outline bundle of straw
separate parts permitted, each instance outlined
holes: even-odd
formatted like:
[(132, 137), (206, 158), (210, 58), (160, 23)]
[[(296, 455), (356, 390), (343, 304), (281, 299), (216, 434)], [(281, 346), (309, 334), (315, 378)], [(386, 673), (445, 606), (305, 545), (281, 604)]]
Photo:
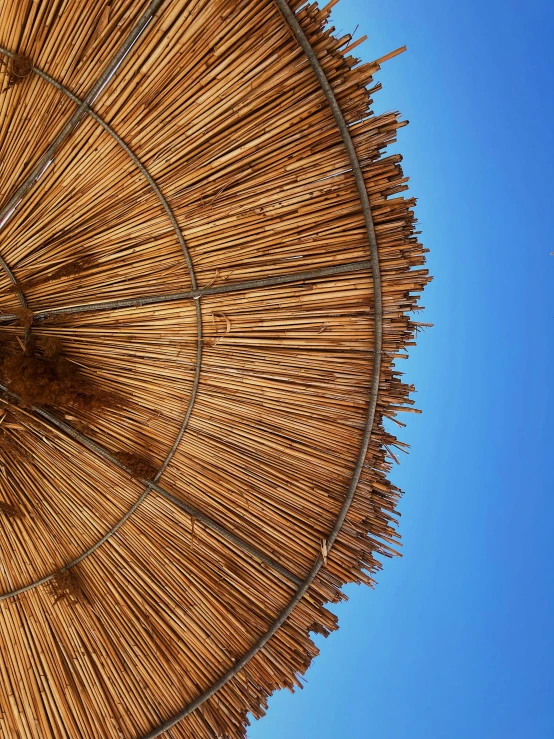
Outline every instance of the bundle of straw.
[(245, 737), (248, 713), (261, 717), (273, 690), (295, 687), (317, 652), (309, 632), (328, 634), (338, 626), (325, 604), (339, 601), (345, 582), (372, 583), (382, 559), (398, 551), (395, 508), (400, 492), (385, 478), (403, 445), (384, 428), (383, 421), (415, 408), (396, 365), (420, 326), (409, 317), (429, 279), (402, 170), (399, 155), (382, 156), (403, 124), (395, 113), (374, 116), (369, 109), (379, 62), (361, 65), (350, 54), (359, 41), (335, 37), (327, 24), (331, 6), (267, 0), (0, 0), (0, 359), (0, 733), (4, 738)]

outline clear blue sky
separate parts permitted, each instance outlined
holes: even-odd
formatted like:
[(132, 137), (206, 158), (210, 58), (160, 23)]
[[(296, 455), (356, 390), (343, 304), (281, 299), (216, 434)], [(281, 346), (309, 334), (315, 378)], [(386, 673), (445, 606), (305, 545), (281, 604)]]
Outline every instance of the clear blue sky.
[(370, 38), (356, 53), (370, 61), (406, 43), (409, 52), (387, 63), (378, 76), (385, 89), (376, 95), (374, 110), (400, 109), (411, 125), (401, 130), (399, 146), (418, 204), (417, 211), (435, 279), (425, 295), (426, 321), (434, 323), (404, 367), (418, 389), (416, 400), (424, 415), (411, 418), (404, 439), (412, 445), (412, 453), (395, 472), (393, 480), (407, 492), (401, 506), (404, 559), (387, 562), (376, 590), (348, 587), (349, 602), (336, 608), (342, 628), (327, 639), (316, 639), (323, 652), (308, 672), (305, 690), (273, 696), (268, 716), (250, 728), (249, 739), (548, 739), (554, 738), (554, 486), (552, 482), (554, 387), (554, 247), (554, 92), (554, 3), (537, 0), (394, 1), (342, 0), (333, 15), (338, 30), (351, 33), (356, 26)]

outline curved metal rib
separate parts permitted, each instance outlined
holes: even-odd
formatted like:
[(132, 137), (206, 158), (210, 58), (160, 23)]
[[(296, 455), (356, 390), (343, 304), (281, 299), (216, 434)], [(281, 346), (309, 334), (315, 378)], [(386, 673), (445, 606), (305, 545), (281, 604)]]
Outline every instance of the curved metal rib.
[[(330, 551), (339, 533), (355, 494), (369, 446), (375, 418), (378, 396), (380, 375), (383, 328), (382, 324), (383, 314), (380, 272), (377, 243), (370, 205), (360, 164), (348, 127), (336, 98), (316, 55), (294, 14), (285, 0), (275, 0), (291, 31), (305, 53), (326, 97), (334, 116), (349, 158), (359, 195), (369, 242), (374, 293), (375, 337), (373, 371), (366, 424), (357, 461), (343, 505), (327, 541), (327, 549)], [(142, 739), (154, 739), (170, 729), (205, 702), (230, 681), (265, 645), (283, 624), (308, 590), (323, 565), (323, 559), (320, 554), (309, 574), (287, 606), (268, 630), (239, 661), (203, 694), (170, 719), (146, 735)]]
[[(0, 255), (0, 266), (4, 271), (14, 286), (16, 286), (16, 289), (19, 301), (23, 308), (27, 308), (27, 303), (26, 298), (21, 288), (18, 284), (17, 280), (11, 269), (4, 259)], [(13, 319), (17, 318), (17, 316), (13, 316)], [(1, 229), (1, 223), (0, 226)]]

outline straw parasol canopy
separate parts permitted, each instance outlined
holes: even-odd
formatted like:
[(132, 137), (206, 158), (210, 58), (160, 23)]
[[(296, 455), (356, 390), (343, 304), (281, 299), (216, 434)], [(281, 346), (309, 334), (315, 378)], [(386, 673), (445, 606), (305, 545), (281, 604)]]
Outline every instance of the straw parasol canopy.
[(382, 555), (393, 556), (398, 546), (395, 511), (399, 492), (385, 477), (404, 446), (382, 424), (414, 408), (396, 365), (420, 326), (410, 318), (428, 276), (402, 169), (400, 155), (384, 153), (403, 124), (396, 113), (373, 115), (369, 108), (381, 60), (363, 66), (351, 55), (359, 40), (334, 36), (327, 23), (331, 7), (283, 0), (0, 0), (0, 736), (31, 738), (243, 737), (250, 713), (260, 718), (273, 690), (295, 687), (317, 652), (309, 633), (328, 634), (338, 626), (326, 603), (340, 600), (345, 582), (372, 583)]

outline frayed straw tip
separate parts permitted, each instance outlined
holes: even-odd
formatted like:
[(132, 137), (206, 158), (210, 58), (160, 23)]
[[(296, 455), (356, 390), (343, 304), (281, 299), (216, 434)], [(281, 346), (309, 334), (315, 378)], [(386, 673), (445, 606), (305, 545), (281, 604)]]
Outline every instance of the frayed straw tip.
[(380, 58), (375, 60), (373, 63), (379, 66), (385, 62), (407, 51), (407, 46), (403, 45), (405, 46), (400, 47), (393, 51), (392, 51)]

